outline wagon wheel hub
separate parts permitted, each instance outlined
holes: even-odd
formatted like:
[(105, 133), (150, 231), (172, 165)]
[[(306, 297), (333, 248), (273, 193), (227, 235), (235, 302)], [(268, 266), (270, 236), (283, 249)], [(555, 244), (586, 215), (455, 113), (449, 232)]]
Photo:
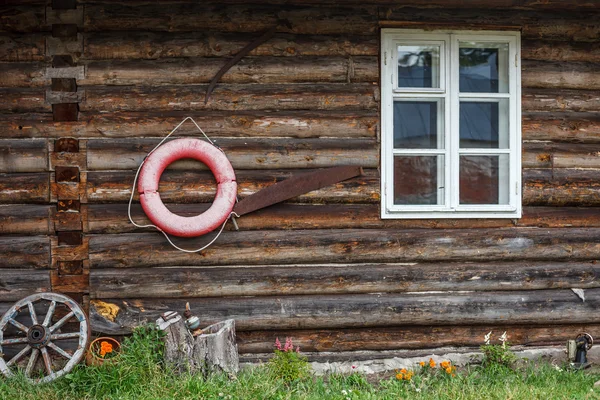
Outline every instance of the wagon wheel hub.
[(50, 333), (48, 328), (39, 324), (37, 324), (30, 327), (28, 331), (27, 336), (28, 343), (31, 347), (36, 348), (41, 348), (45, 346), (48, 342), (50, 338)]

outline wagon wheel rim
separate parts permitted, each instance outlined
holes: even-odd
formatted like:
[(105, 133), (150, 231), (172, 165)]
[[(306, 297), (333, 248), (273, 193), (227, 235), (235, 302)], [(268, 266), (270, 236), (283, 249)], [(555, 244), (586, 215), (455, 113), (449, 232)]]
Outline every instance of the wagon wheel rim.
[[(24, 372), (26, 378), (32, 383), (45, 383), (56, 379), (68, 373), (83, 359), (90, 340), (90, 326), (88, 318), (76, 301), (69, 297), (58, 293), (41, 293), (26, 297), (15, 303), (0, 319), (0, 370), (6, 377), (11, 377), (19, 367), (19, 363), (26, 366)], [(60, 346), (60, 342), (69, 339), (78, 339), (77, 349), (71, 354)], [(13, 346), (26, 344), (18, 353), (7, 360), (5, 357), (3, 349)], [(49, 348), (56, 357), (68, 360), (62, 368), (57, 369), (53, 367)], [(50, 305), (43, 315), (38, 315), (35, 309), (35, 304), (41, 301), (49, 301)], [(67, 314), (55, 322), (51, 321), (59, 305), (64, 305), (67, 309)], [(29, 315), (30, 324), (20, 322), (15, 319), (22, 310), (26, 310)], [(66, 322), (79, 322), (79, 329), (71, 332), (63, 332)], [(16, 328), (21, 335), (13, 338), (5, 337), (5, 331), (10, 326)], [(38, 362), (42, 364), (43, 377), (36, 377), (32, 375)]]

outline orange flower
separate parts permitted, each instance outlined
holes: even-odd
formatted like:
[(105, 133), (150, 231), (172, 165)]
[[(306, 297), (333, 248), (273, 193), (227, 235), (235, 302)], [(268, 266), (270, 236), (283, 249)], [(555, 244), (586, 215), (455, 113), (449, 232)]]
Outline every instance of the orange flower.
[(423, 361), (421, 361), (420, 364), (421, 367), (424, 367), (425, 366), (425, 362)]
[(443, 361), (440, 363), (440, 367), (443, 369), (446, 369), (450, 367), (451, 365), (452, 364), (448, 361)]
[(445, 370), (447, 374), (451, 374), (452, 373), (452, 369), (451, 367), (447, 367), (446, 369), (445, 367)]
[(430, 358), (429, 362), (429, 366), (432, 368), (434, 368), (436, 365), (435, 361), (431, 358)]
[(105, 357), (107, 353), (108, 354), (113, 352), (113, 345), (108, 342), (103, 341), (103, 342), (100, 343), (100, 349), (99, 354), (101, 357)]

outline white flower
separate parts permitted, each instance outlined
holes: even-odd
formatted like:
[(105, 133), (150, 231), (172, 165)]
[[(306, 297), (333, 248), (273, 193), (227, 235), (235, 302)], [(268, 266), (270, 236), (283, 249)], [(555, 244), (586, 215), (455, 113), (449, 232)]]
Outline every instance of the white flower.
[(341, 392), (343, 395), (347, 395), (349, 393), (345, 390), (341, 390), (343, 391)]
[(508, 339), (507, 338), (507, 333), (506, 331), (500, 336), (499, 340), (501, 341), (503, 349), (504, 348), (506, 347), (506, 343)]
[(489, 333), (484, 336), (484, 342), (487, 346), (488, 345), (490, 344), (490, 340), (492, 332), (491, 330)]
[(224, 395), (224, 394), (220, 392), (218, 395), (219, 397), (223, 397)]
[(416, 388), (415, 391), (417, 392), (421, 392), (421, 389), (420, 388)]
[(352, 393), (352, 389), (348, 389), (348, 392), (351, 393)]

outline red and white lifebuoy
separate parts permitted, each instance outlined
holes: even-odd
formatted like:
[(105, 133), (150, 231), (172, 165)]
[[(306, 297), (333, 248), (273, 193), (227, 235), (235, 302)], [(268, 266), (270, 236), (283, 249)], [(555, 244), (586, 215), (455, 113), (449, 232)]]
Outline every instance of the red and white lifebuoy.
[[(193, 237), (202, 235), (212, 231), (220, 226), (227, 220), (236, 202), (237, 186), (235, 174), (230, 162), (222, 151), (207, 142), (197, 139), (185, 138), (171, 141), (161, 146), (149, 155), (141, 169), (138, 185), (141, 204), (150, 221), (165, 232), (179, 237)], [(202, 162), (207, 165), (215, 177), (217, 184), (217, 191), (216, 196), (210, 208), (202, 214), (192, 217), (185, 217), (174, 214), (167, 209), (161, 199), (158, 190), (160, 177), (165, 169), (173, 162), (185, 158), (191, 158)]]

